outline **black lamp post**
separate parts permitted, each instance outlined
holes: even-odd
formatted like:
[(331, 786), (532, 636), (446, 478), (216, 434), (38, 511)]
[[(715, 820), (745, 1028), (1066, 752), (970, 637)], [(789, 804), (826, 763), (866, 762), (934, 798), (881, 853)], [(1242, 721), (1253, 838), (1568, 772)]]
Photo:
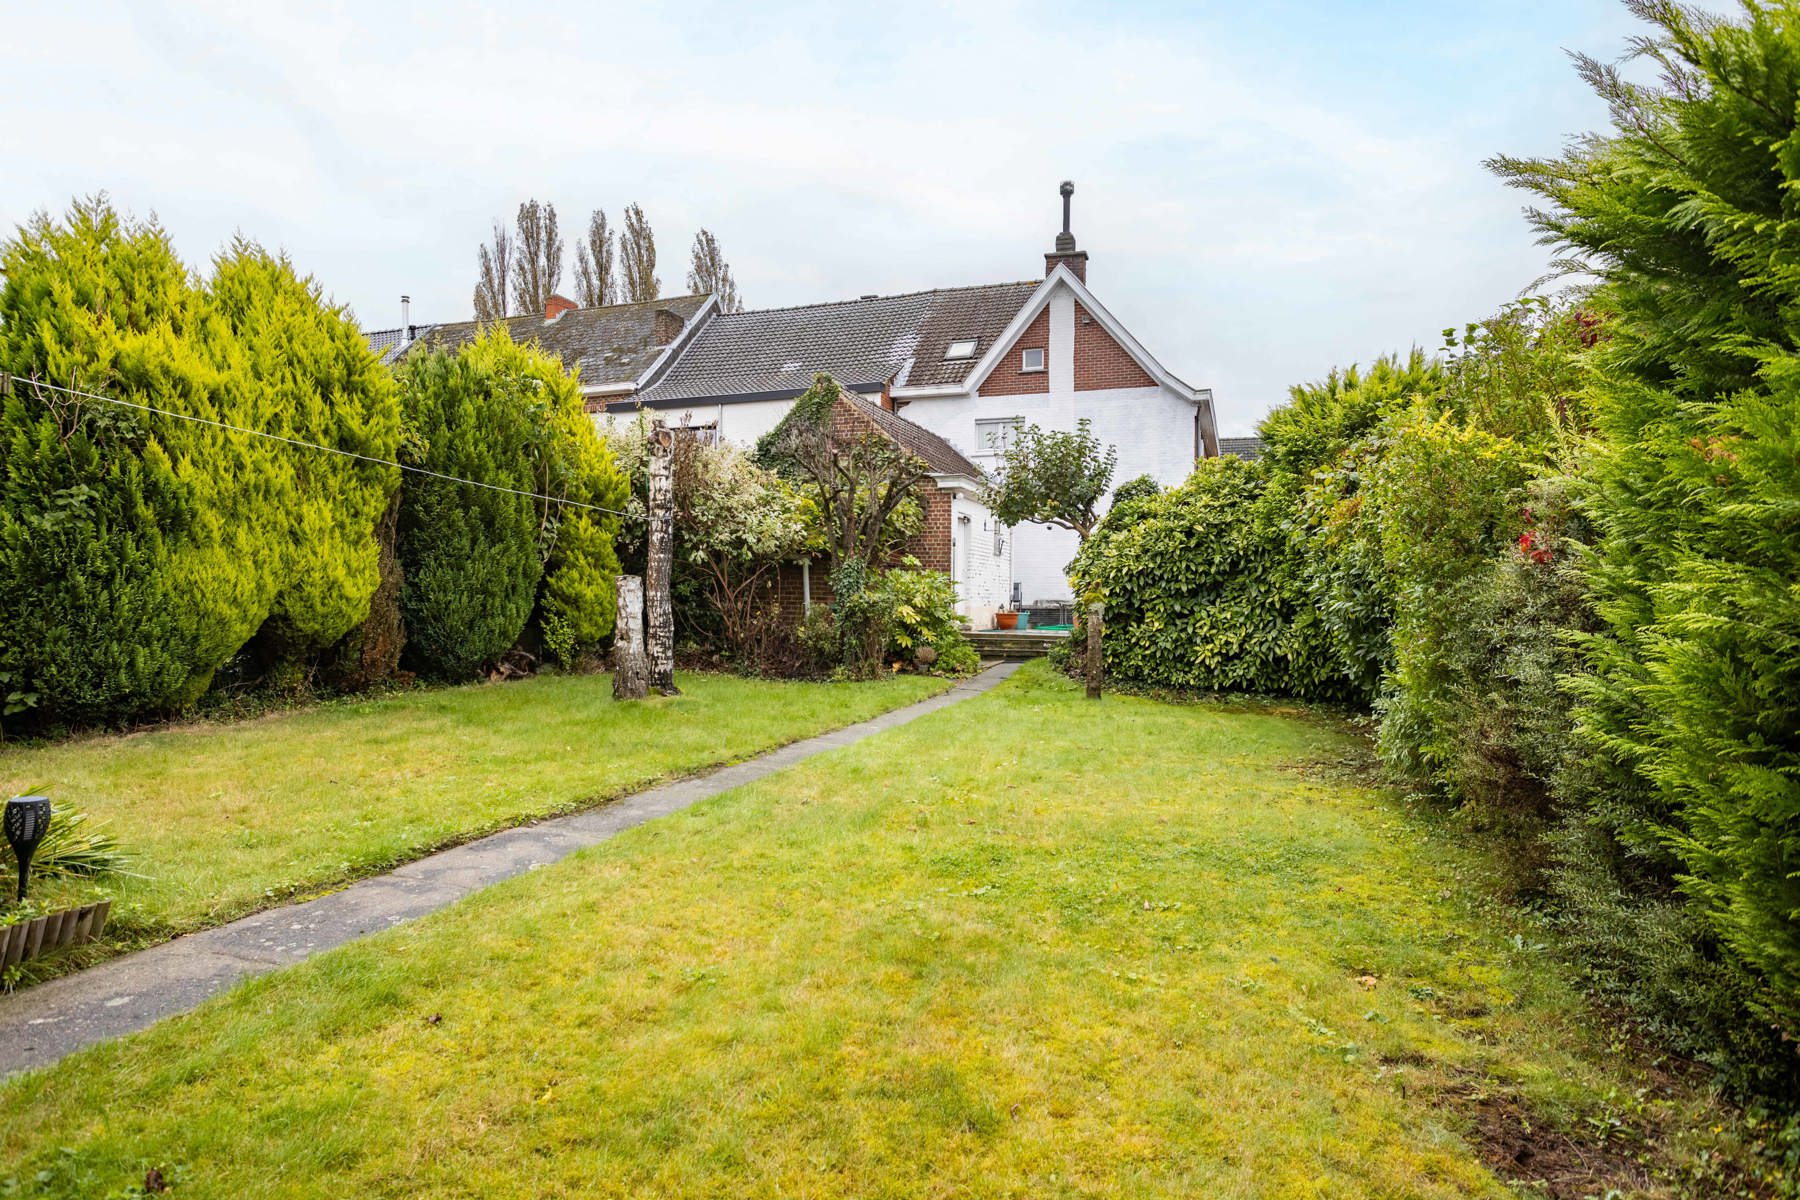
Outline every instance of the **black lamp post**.
[(51, 820), (51, 802), (47, 796), (24, 796), (11, 798), (6, 802), (4, 814), (4, 833), (14, 852), (18, 863), (18, 900), (22, 902), (26, 896), (30, 860), (46, 834)]

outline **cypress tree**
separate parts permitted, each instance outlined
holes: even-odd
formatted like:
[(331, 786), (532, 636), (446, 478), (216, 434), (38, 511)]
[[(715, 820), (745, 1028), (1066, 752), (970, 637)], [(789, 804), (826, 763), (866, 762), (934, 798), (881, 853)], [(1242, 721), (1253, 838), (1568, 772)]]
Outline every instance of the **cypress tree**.
[(210, 624), (217, 609), (246, 597), (246, 570), (231, 561), (226, 532), (213, 510), (223, 434), (182, 422), (33, 385), (37, 381), (218, 418), (229, 376), (217, 358), (216, 322), (162, 229), (121, 220), (102, 196), (74, 204), (61, 224), (40, 213), (23, 225), (0, 253), (0, 368), (16, 377), (0, 414), (0, 664), (14, 722), (96, 721), (174, 707), (200, 693), (229, 647)]
[[(400, 417), (397, 389), (346, 312), (324, 300), (316, 283), (300, 277), (288, 260), (239, 239), (217, 260), (209, 291), (233, 344), (235, 423), (377, 459), (391, 459), (398, 445)], [(258, 439), (249, 446), (254, 482), (233, 519), (257, 530), (258, 559), (270, 574), (267, 607), (260, 612), (265, 639), (291, 667), (306, 661), (365, 619), (379, 579), (377, 525), (398, 482), (398, 471), (359, 460)]]
[(1659, 86), (1635, 85), (1607, 66), (1582, 58), (1580, 69), (1611, 108), (1614, 128), (1548, 160), (1496, 159), (1498, 172), (1548, 202), (1533, 216), (1545, 239), (1604, 281), (1600, 301), (1617, 314), (1599, 348), (1594, 395), (1602, 440), (1585, 500), (1599, 531), (1591, 562), (1594, 596), (1607, 631), (1588, 642), (1577, 716), (1596, 771), (1587, 790), (1588, 824), (1616, 841), (1617, 894), (1634, 897), (1677, 886), (1714, 940), (1708, 951), (1750, 973), (1758, 1011), (1790, 1037), (1800, 1033), (1800, 589), (1800, 276), (1794, 249), (1800, 242), (1800, 17), (1791, 6), (1748, 6), (1737, 23), (1648, 3), (1637, 7), (1659, 27), (1639, 48), (1663, 69)]
[(558, 505), (557, 498), (617, 509), (624, 499), (625, 485), (584, 411), (577, 383), (554, 358), (512, 342), (503, 327), (495, 327), (461, 350), (420, 353), (402, 367), (401, 386), (407, 419), (406, 460), (434, 471), (553, 498), (542, 500), (444, 480), (409, 476), (401, 494), (400, 549), (405, 578), (400, 606), (407, 622), (407, 657), (419, 671), (444, 678), (470, 678), (497, 661), (526, 634), (535, 610), (543, 639), (555, 656), (570, 661), (610, 632), (613, 619), (612, 583), (618, 569), (613, 547), (617, 518)]

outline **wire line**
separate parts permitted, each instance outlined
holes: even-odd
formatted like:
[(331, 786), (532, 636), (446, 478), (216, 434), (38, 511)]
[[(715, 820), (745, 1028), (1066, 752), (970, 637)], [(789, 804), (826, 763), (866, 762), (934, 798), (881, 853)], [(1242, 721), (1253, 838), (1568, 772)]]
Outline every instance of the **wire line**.
[[(459, 477), (417, 466), (371, 456), (273, 433), (231, 425), (227, 423), (41, 381), (0, 374), (0, 385), (9, 382), (26, 383), (35, 388), (46, 388), (68, 394), (297, 446), (331, 453), (376, 465), (386, 466), (443, 480), (622, 517), (630, 515), (619, 510)], [(0, 394), (5, 394), (5, 386), (0, 386)]]

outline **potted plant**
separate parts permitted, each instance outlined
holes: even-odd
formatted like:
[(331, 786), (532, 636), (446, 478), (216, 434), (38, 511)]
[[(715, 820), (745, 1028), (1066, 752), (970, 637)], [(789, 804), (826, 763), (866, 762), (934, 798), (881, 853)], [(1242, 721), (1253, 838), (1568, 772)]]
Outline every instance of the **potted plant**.
[(1009, 605), (995, 612), (995, 628), (1004, 631), (1014, 630), (1017, 626), (1018, 612)]

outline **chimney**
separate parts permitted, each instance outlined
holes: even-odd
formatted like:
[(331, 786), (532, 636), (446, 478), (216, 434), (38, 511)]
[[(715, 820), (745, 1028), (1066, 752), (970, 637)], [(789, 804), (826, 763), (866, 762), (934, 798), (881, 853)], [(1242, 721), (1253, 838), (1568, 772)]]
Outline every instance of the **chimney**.
[(412, 341), (410, 317), (410, 296), (404, 294), (400, 297), (402, 318), (399, 337), (399, 345), (403, 347)]
[(562, 313), (577, 309), (579, 305), (565, 297), (553, 293), (545, 300), (544, 318), (547, 322), (556, 320)]
[(654, 313), (654, 346), (667, 346), (673, 343), (679, 335), (685, 324), (681, 317), (669, 309), (659, 308)]
[(1076, 249), (1076, 242), (1070, 227), (1070, 211), (1074, 185), (1072, 181), (1063, 181), (1060, 186), (1063, 209), (1062, 231), (1055, 237), (1055, 251), (1045, 254), (1045, 276), (1050, 275), (1058, 265), (1065, 266), (1085, 284), (1088, 253)]

